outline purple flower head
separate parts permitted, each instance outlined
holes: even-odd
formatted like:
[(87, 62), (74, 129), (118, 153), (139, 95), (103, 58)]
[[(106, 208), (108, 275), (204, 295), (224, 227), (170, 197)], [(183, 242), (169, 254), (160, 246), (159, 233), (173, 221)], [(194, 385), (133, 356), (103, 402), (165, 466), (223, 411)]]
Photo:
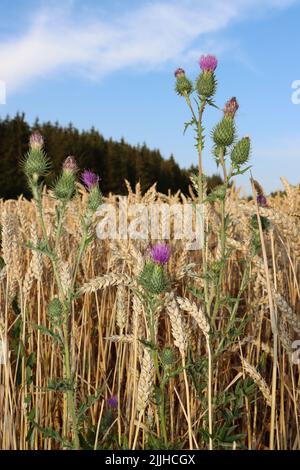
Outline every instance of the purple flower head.
[(216, 70), (218, 63), (218, 62), (216, 57), (212, 55), (202, 55), (199, 62), (201, 68), (203, 72), (208, 71), (213, 72)]
[(117, 409), (118, 407), (118, 400), (116, 396), (113, 396), (109, 398), (107, 402), (110, 407), (114, 409)]
[(257, 202), (259, 206), (264, 207), (268, 207), (268, 205), (266, 197), (262, 194), (261, 194), (257, 196)]
[(170, 246), (164, 243), (158, 243), (151, 248), (151, 257), (153, 262), (157, 263), (162, 265), (167, 263), (169, 259), (171, 254), (171, 251)]
[(77, 173), (78, 169), (78, 168), (75, 157), (73, 156), (68, 156), (65, 160), (63, 164), (63, 171), (66, 171), (74, 174)]
[(34, 132), (30, 137), (29, 144), (31, 149), (39, 149), (39, 150), (43, 147), (44, 143), (44, 140), (42, 136), (39, 132)]
[(185, 76), (185, 72), (184, 69), (180, 68), (177, 68), (175, 72), (174, 73), (174, 74), (176, 78), (180, 78)]
[(84, 185), (89, 192), (93, 187), (97, 185), (100, 179), (98, 175), (94, 173), (90, 170), (84, 170), (84, 171), (81, 176), (81, 179)]

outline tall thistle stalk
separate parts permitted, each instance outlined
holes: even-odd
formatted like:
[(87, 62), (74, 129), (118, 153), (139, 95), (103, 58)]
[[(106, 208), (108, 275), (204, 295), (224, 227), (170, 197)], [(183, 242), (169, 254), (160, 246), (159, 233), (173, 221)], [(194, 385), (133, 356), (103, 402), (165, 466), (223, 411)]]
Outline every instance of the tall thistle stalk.
[[(229, 221), (229, 216), (226, 212), (226, 200), (232, 178), (248, 170), (244, 167), (250, 156), (250, 139), (246, 136), (240, 140), (236, 140), (235, 116), (239, 106), (235, 98), (228, 101), (224, 108), (222, 118), (214, 128), (212, 133), (213, 145), (213, 153), (217, 166), (221, 168), (223, 175), (223, 184), (215, 188), (208, 196), (206, 188), (206, 178), (203, 165), (204, 133), (203, 117), (206, 107), (210, 106), (219, 109), (215, 104), (214, 99), (217, 87), (217, 82), (215, 73), (218, 63), (215, 56), (201, 56), (200, 63), (201, 72), (194, 85), (181, 67), (175, 71), (176, 82), (175, 89), (178, 95), (184, 97), (192, 116), (191, 120), (185, 124), (184, 133), (190, 125), (194, 127), (196, 143), (198, 154), (198, 175), (192, 177), (192, 183), (197, 192), (198, 204), (204, 204), (204, 208), (209, 204), (219, 204), (220, 220), (218, 235), (218, 258), (212, 262), (212, 257), (207, 257), (208, 249), (208, 238), (210, 228), (204, 223), (204, 232), (202, 254), (203, 269), (201, 275), (204, 287), (197, 295), (201, 299), (205, 314), (210, 324), (210, 332), (207, 343), (208, 355), (208, 372), (207, 389), (208, 411), (208, 432), (209, 448), (213, 449), (213, 443), (216, 433), (213, 429), (213, 404), (214, 400), (212, 388), (214, 366), (213, 361), (217, 359), (217, 355), (212, 353), (213, 348), (218, 350), (217, 319), (226, 306), (231, 313), (228, 324), (234, 323), (237, 310), (237, 304), (233, 309), (230, 305), (226, 305), (226, 293), (222, 292), (225, 281), (228, 255), (227, 236)], [(228, 333), (229, 325), (223, 335)], [(192, 97), (195, 104), (192, 104)]]
[(152, 248), (150, 258), (145, 264), (139, 278), (139, 283), (142, 289), (138, 294), (143, 302), (145, 308), (148, 332), (150, 336), (146, 339), (145, 346), (150, 350), (154, 367), (155, 375), (154, 379), (155, 391), (155, 398), (157, 406), (159, 418), (160, 430), (163, 444), (159, 445), (165, 448), (168, 448), (168, 438), (166, 418), (166, 393), (165, 389), (169, 378), (167, 374), (168, 368), (174, 362), (173, 351), (164, 349), (162, 352), (160, 350), (157, 338), (157, 329), (159, 310), (163, 305), (163, 295), (169, 284), (164, 265), (167, 263), (170, 257), (170, 249), (168, 245), (164, 244), (157, 244)]
[[(67, 404), (67, 411), (64, 425), (65, 435), (60, 437), (55, 430), (42, 428), (38, 423), (33, 423), (42, 433), (57, 440), (65, 447), (70, 447), (76, 450), (80, 449), (79, 419), (76, 398), (76, 380), (74, 373), (76, 362), (71, 353), (70, 340), (72, 328), (71, 319), (72, 304), (76, 296), (76, 278), (81, 258), (86, 248), (92, 240), (91, 232), (93, 216), (102, 201), (101, 193), (98, 185), (99, 177), (88, 171), (83, 173), (83, 181), (89, 194), (86, 212), (82, 220), (82, 239), (77, 252), (75, 264), (72, 270), (72, 280), (70, 285), (66, 286), (61, 273), (61, 262), (60, 246), (63, 224), (68, 205), (76, 193), (76, 179), (78, 170), (75, 158), (70, 156), (65, 161), (60, 175), (53, 186), (53, 196), (57, 200), (56, 223), (53, 237), (48, 236), (43, 206), (43, 190), (44, 186), (43, 179), (50, 167), (50, 163), (43, 149), (44, 142), (41, 134), (35, 133), (30, 137), (30, 149), (23, 162), (25, 174), (36, 205), (42, 230), (42, 239), (35, 245), (29, 243), (27, 247), (42, 253), (50, 259), (56, 286), (57, 296), (50, 300), (48, 309), (50, 328), (40, 325), (35, 325), (37, 329), (50, 336), (55, 343), (59, 344), (63, 362), (64, 377), (49, 385), (50, 390), (59, 390), (66, 394)], [(70, 443), (69, 438), (70, 433), (72, 437)]]

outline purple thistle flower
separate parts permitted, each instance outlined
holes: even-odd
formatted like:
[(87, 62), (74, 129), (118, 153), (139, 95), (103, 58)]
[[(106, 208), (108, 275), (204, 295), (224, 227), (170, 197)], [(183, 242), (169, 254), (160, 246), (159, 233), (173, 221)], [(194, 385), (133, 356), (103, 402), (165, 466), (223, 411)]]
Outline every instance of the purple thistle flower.
[(30, 136), (29, 145), (31, 149), (36, 149), (40, 150), (43, 146), (44, 144), (44, 140), (42, 136), (39, 132), (35, 132)]
[(81, 179), (84, 185), (89, 192), (93, 187), (97, 185), (100, 179), (98, 175), (94, 173), (90, 170), (84, 170), (84, 171), (81, 176)]
[(216, 57), (212, 55), (202, 55), (199, 62), (201, 68), (203, 72), (208, 71), (213, 72), (216, 70), (218, 63), (218, 62)]
[(257, 196), (257, 202), (259, 206), (264, 207), (268, 207), (268, 205), (266, 197), (262, 194), (261, 194)]
[(77, 173), (78, 169), (78, 168), (75, 157), (73, 156), (68, 156), (65, 160), (63, 164), (63, 171), (66, 171), (74, 174)]
[(118, 400), (116, 396), (113, 396), (109, 398), (107, 402), (110, 407), (114, 409), (117, 409), (118, 407)]
[(174, 74), (176, 78), (180, 78), (185, 76), (185, 72), (184, 69), (180, 68), (177, 68), (175, 72), (174, 73)]
[(171, 251), (170, 246), (164, 243), (158, 243), (151, 248), (151, 257), (153, 262), (157, 263), (162, 265), (167, 263), (169, 259), (171, 254)]

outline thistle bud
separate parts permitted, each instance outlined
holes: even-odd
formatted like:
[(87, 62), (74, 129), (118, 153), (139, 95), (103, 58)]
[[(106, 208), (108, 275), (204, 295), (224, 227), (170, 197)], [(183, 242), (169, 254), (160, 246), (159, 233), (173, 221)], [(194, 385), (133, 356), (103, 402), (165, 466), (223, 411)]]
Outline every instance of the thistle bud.
[(46, 175), (49, 169), (50, 164), (48, 158), (47, 158), (43, 149), (44, 140), (40, 133), (36, 132), (31, 135), (29, 142), (29, 151), (23, 161), (23, 165), (24, 171), (26, 175), (30, 182), (35, 184), (38, 182), (39, 178)]
[(175, 89), (178, 95), (183, 96), (186, 94), (189, 95), (191, 94), (193, 90), (193, 86), (191, 81), (186, 77), (185, 72), (182, 68), (178, 68), (175, 72), (176, 82)]
[(32, 149), (41, 150), (44, 144), (44, 140), (42, 136), (39, 132), (34, 132), (30, 137), (29, 143), (30, 149)]
[(166, 366), (170, 366), (174, 364), (176, 361), (176, 357), (175, 353), (173, 349), (169, 347), (166, 348), (165, 347), (161, 353), (161, 359), (162, 363)]
[(78, 172), (78, 168), (76, 160), (74, 156), (68, 156), (65, 160), (63, 164), (63, 171), (69, 172), (75, 174)]
[(224, 116), (234, 118), (236, 113), (239, 108), (238, 102), (237, 101), (235, 97), (233, 97), (225, 104), (224, 109)]
[(185, 73), (184, 69), (180, 68), (177, 68), (175, 72), (174, 73), (174, 74), (176, 78), (180, 78), (185, 77)]
[(230, 117), (224, 116), (222, 120), (217, 124), (213, 132), (213, 138), (214, 142), (217, 146), (224, 147), (230, 146), (233, 142), (235, 137), (235, 129), (234, 120)]
[(102, 195), (100, 190), (98, 184), (92, 187), (89, 193), (88, 204), (88, 208), (92, 211), (90, 212), (95, 212), (99, 207), (102, 202)]
[(73, 197), (75, 193), (75, 184), (76, 180), (75, 175), (73, 172), (67, 171), (63, 171), (61, 175), (57, 181), (53, 189), (55, 197), (60, 200), (65, 202), (70, 201)]
[(231, 160), (233, 164), (238, 165), (242, 165), (246, 163), (248, 161), (250, 153), (250, 139), (249, 137), (245, 137), (238, 141), (237, 143), (234, 147), (231, 153)]
[(218, 185), (218, 186), (214, 188), (213, 193), (217, 199), (221, 200), (225, 200), (226, 194), (226, 187), (223, 185)]

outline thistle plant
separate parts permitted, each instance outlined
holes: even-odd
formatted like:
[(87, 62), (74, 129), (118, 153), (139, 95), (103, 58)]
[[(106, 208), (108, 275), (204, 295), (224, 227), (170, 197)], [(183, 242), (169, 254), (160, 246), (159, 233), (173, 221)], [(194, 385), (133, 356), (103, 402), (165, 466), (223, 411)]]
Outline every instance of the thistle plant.
[[(141, 289), (136, 292), (145, 307), (147, 324), (149, 333), (149, 337), (144, 340), (145, 347), (149, 348), (155, 372), (155, 400), (158, 410), (160, 421), (160, 429), (163, 440), (163, 447), (167, 448), (168, 444), (168, 440), (166, 420), (165, 399), (166, 399), (165, 387), (168, 380), (166, 374), (170, 365), (174, 364), (174, 355), (170, 349), (161, 351), (158, 343), (157, 332), (158, 317), (160, 309), (164, 304), (164, 294), (169, 284), (169, 280), (166, 273), (165, 266), (171, 255), (170, 247), (167, 244), (161, 243), (153, 246), (150, 251), (150, 257), (146, 262), (138, 280)], [(136, 431), (136, 441), (138, 434), (139, 426)], [(142, 414), (140, 411), (140, 419)]]
[[(192, 448), (192, 433), (190, 415), (189, 391), (186, 371), (187, 367), (185, 355), (186, 351), (186, 333), (174, 294), (174, 285), (167, 273), (166, 266), (171, 256), (170, 246), (165, 243), (157, 243), (150, 249), (150, 258), (146, 261), (138, 280), (139, 289), (135, 291), (144, 306), (146, 316), (148, 336), (140, 339), (146, 349), (142, 366), (141, 381), (143, 385), (146, 381), (143, 376), (145, 372), (149, 375), (154, 369), (152, 401), (157, 408), (159, 423), (158, 438), (151, 430), (148, 439), (148, 447), (156, 449), (168, 449), (177, 448), (179, 444), (172, 442), (168, 411), (170, 407), (170, 402), (168, 393), (168, 385), (171, 379), (183, 372), (187, 397), (187, 411), (189, 419), (189, 441)], [(158, 336), (158, 331), (160, 315), (165, 308), (171, 321), (174, 344), (179, 349), (180, 358), (173, 347), (168, 344), (161, 346)], [(140, 422), (144, 411), (145, 401), (138, 407), (139, 417), (133, 449), (137, 441)], [(151, 393), (148, 388), (147, 395)], [(140, 391), (144, 397), (143, 390)]]
[[(84, 251), (94, 238), (92, 227), (94, 215), (102, 200), (101, 192), (98, 183), (100, 178), (90, 171), (85, 170), (82, 175), (82, 181), (89, 194), (85, 213), (81, 220), (82, 232), (81, 241), (77, 250), (73, 266), (68, 266), (70, 273), (70, 282), (66, 285), (61, 267), (65, 264), (62, 258), (60, 246), (66, 213), (69, 204), (76, 195), (78, 169), (75, 157), (69, 156), (63, 163), (61, 172), (52, 187), (52, 194), (56, 202), (56, 218), (54, 235), (48, 235), (43, 207), (44, 187), (43, 177), (49, 172), (50, 163), (43, 148), (44, 142), (41, 134), (35, 133), (30, 137), (29, 150), (23, 161), (23, 168), (36, 205), (42, 230), (42, 237), (37, 244), (28, 243), (28, 248), (41, 253), (50, 260), (55, 280), (55, 290), (53, 298), (49, 300), (48, 310), (49, 328), (44, 325), (33, 325), (43, 333), (49, 335), (54, 343), (59, 346), (63, 363), (63, 377), (57, 378), (48, 385), (48, 390), (63, 393), (66, 398), (67, 406), (67, 411), (63, 425), (63, 435), (58, 434), (55, 430), (41, 427), (30, 414), (31, 425), (35, 427), (45, 436), (55, 438), (64, 448), (80, 449), (80, 438), (82, 430), (82, 406), (78, 406), (76, 396), (77, 386), (75, 374), (76, 366), (76, 358), (71, 354), (72, 306), (77, 296), (77, 288), (76, 284), (78, 271)], [(89, 398), (87, 403), (92, 404), (94, 399)]]
[[(227, 432), (231, 432), (236, 426), (236, 415), (231, 423), (227, 423), (227, 427), (213, 427), (213, 422), (218, 422), (222, 408), (222, 399), (227, 394), (221, 391), (214, 397), (212, 386), (214, 375), (214, 371), (218, 369), (218, 362), (221, 356), (230, 344), (234, 343), (243, 332), (247, 321), (238, 317), (237, 313), (242, 297), (249, 280), (249, 260), (256, 250), (250, 250), (248, 260), (244, 260), (243, 275), (237, 296), (233, 300), (226, 291), (226, 282), (227, 264), (232, 248), (228, 243), (228, 231), (230, 224), (230, 220), (226, 205), (229, 189), (234, 177), (244, 173), (250, 168), (247, 164), (250, 156), (251, 139), (247, 136), (238, 139), (235, 120), (239, 107), (236, 97), (232, 98), (226, 102), (220, 119), (211, 132), (211, 137), (213, 142), (212, 155), (217, 165), (222, 170), (223, 184), (218, 186), (208, 195), (206, 188), (206, 178), (203, 165), (203, 153), (205, 141), (203, 119), (206, 108), (211, 107), (221, 110), (215, 103), (215, 96), (217, 88), (216, 72), (218, 61), (213, 55), (201, 56), (199, 64), (201, 71), (194, 84), (186, 75), (183, 69), (177, 69), (175, 73), (176, 80), (175, 89), (178, 95), (184, 98), (191, 113), (191, 120), (185, 124), (184, 133), (188, 127), (192, 126), (195, 132), (198, 155), (198, 174), (191, 177), (192, 182), (197, 194), (199, 204), (204, 204), (205, 214), (210, 209), (218, 212), (219, 227), (208, 226), (208, 220), (204, 220), (204, 245), (202, 251), (202, 272), (198, 275), (203, 285), (203, 291), (193, 286), (191, 290), (199, 300), (200, 306), (209, 325), (209, 333), (207, 333), (207, 341), (208, 363), (205, 357), (200, 358), (201, 368), (207, 371), (207, 393), (202, 406), (208, 410), (208, 430), (201, 430), (202, 438), (209, 443), (210, 449), (226, 440)], [(215, 257), (209, 256), (208, 243), (213, 230), (217, 231), (218, 243)], [(193, 382), (198, 391), (202, 390), (202, 385), (199, 385), (195, 366), (191, 367), (190, 371)], [(194, 365), (196, 359), (191, 356), (191, 360)]]
[[(149, 388), (149, 377), (147, 382), (144, 376), (151, 374), (151, 370), (154, 370), (152, 402), (156, 405), (159, 418), (159, 437), (155, 437), (154, 433), (150, 432), (148, 439), (148, 447), (156, 449), (167, 449), (176, 448), (181, 444), (172, 442), (168, 411), (170, 407), (170, 401), (167, 388), (170, 380), (183, 373), (186, 396), (186, 404), (187, 410), (189, 446), (193, 449), (193, 434), (190, 411), (190, 394), (187, 373), (189, 365), (186, 358), (187, 340), (187, 332), (179, 308), (180, 298), (176, 299), (174, 281), (168, 277), (166, 266), (171, 256), (170, 246), (165, 243), (157, 243), (150, 249), (150, 258), (146, 261), (138, 280), (139, 289), (135, 290), (135, 294), (139, 297), (145, 309), (148, 335), (145, 339), (139, 338), (146, 348), (141, 373), (141, 393), (144, 399), (144, 389), (147, 388), (147, 397), (150, 393)], [(160, 314), (165, 309), (170, 319), (174, 344), (179, 350), (180, 358), (174, 348), (168, 345), (161, 346), (158, 336)], [(142, 400), (142, 406), (138, 406), (139, 416), (133, 449), (137, 441), (140, 423), (145, 407), (145, 400)]]

